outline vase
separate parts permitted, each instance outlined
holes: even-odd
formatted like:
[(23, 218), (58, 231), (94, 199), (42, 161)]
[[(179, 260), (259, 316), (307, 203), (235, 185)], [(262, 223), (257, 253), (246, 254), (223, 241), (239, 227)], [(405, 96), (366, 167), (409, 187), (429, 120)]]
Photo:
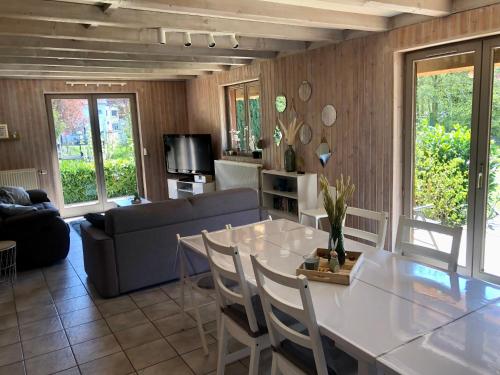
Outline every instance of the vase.
[(285, 171), (288, 172), (294, 172), (296, 169), (296, 157), (295, 152), (292, 145), (288, 145), (288, 147), (286, 151), (285, 152), (284, 157)]
[(340, 266), (344, 266), (346, 255), (344, 246), (344, 242), (343, 225), (339, 225), (333, 224), (331, 228), (329, 240), (329, 251), (333, 250), (337, 253), (338, 259)]

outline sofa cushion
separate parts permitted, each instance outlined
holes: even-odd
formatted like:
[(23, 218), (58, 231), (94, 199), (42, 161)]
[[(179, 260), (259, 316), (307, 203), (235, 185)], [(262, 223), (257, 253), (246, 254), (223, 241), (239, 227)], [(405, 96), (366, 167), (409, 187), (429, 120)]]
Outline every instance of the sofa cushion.
[(0, 203), (7, 204), (14, 204), (14, 199), (11, 193), (6, 190), (0, 188)]
[(15, 204), (10, 204), (0, 203), (0, 217), (5, 218), (9, 217), (23, 214), (37, 210), (35, 207), (31, 206), (26, 206)]
[(9, 194), (12, 198), (13, 202), (12, 203), (25, 206), (31, 205), (32, 203), (29, 195), (25, 189), (21, 187), (0, 187), (0, 192), (1, 190), (0, 196), (6, 195), (5, 193)]
[(241, 211), (245, 211), (259, 208), (259, 201), (257, 191), (249, 188), (241, 188), (239, 189), (233, 189), (198, 195), (188, 198), (188, 200), (191, 204), (196, 218), (203, 218), (217, 216)]
[(91, 225), (99, 229), (104, 230), (105, 228), (105, 215), (96, 213), (90, 213), (85, 215), (84, 216), (84, 217), (87, 221), (91, 223)]

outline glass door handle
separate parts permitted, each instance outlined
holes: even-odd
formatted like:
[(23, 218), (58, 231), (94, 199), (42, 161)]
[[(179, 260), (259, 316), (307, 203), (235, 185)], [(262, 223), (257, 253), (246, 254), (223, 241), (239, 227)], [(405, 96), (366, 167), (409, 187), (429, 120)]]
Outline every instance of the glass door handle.
[(483, 164), (481, 164), (479, 170), (477, 177), (477, 189), (482, 189), (483, 187), (483, 183), (484, 177), (483, 168), (484, 168)]

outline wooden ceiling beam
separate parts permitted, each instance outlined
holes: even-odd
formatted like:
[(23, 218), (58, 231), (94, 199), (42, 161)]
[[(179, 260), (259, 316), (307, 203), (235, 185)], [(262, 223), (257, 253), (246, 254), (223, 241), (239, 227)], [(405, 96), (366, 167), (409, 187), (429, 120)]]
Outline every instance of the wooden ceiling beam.
[(171, 31), (180, 31), (210, 33), (234, 33), (244, 36), (290, 40), (313, 41), (337, 41), (342, 38), (342, 31), (336, 30), (324, 29), (290, 25), (275, 24), (262, 22), (237, 20), (179, 14), (153, 12), (119, 8), (109, 14), (105, 14), (97, 7), (92, 5), (40, 0), (2, 0), (1, 16), (9, 18), (50, 21), (84, 24), (94, 24), (102, 26), (141, 28), (164, 28)]
[(10, 57), (0, 56), (0, 64), (38, 65), (53, 66), (89, 67), (101, 67), (117, 69), (123, 68), (138, 69), (186, 69), (200, 71), (220, 71), (227, 70), (227, 67), (223, 65), (196, 63), (172, 62), (142, 62), (120, 61), (92, 60), (63, 59), (55, 58), (42, 58), (20, 57)]
[(0, 62), (0, 70), (15, 71), (34, 72), (39, 71), (59, 73), (71, 72), (78, 73), (93, 73), (113, 75), (116, 74), (125, 75), (166, 75), (170, 76), (175, 75), (203, 75), (207, 73), (198, 70), (184, 69), (154, 69), (122, 68), (100, 67), (63, 66), (41, 65), (37, 65), (7, 64)]
[(196, 57), (200, 56), (223, 57), (246, 59), (269, 59), (277, 56), (277, 52), (263, 51), (256, 51), (233, 49), (200, 48), (192, 47), (188, 48), (182, 47), (174, 47), (165, 45), (138, 44), (69, 40), (46, 38), (12, 36), (0, 36), (0, 46), (25, 49), (78, 51), (108, 53), (127, 54), (152, 54), (166, 56), (185, 56)]
[(0, 56), (21, 58), (26, 57), (45, 59), (46, 58), (53, 58), (71, 60), (75, 59), (78, 60), (119, 61), (144, 62), (170, 62), (199, 63), (215, 65), (219, 64), (237, 66), (245, 65), (249, 64), (252, 60), (246, 59), (198, 56), (200, 57), (180, 56), (148, 55), (144, 54), (109, 53), (76, 51), (52, 50), (25, 49), (10, 47), (0, 47)]
[[(321, 28), (338, 29), (352, 29), (370, 31), (383, 31), (388, 29), (388, 18), (379, 16), (340, 11), (319, 9), (308, 7), (306, 1), (303, 6), (280, 4), (263, 1), (233, 0), (123, 0), (112, 2), (116, 7), (146, 11), (163, 12), (190, 15), (237, 19), (239, 20), (264, 22)], [(86, 4), (93, 3), (88, 1), (79, 1)]]
[(365, 5), (371, 5), (383, 7), (392, 10), (403, 13), (407, 13), (423, 15), (437, 17), (447, 15), (452, 12), (453, 0), (368, 0)]
[[(86, 28), (82, 25), (78, 24), (32, 20), (21, 20), (5, 18), (0, 18), (0, 35), (15, 35), (49, 37), (53, 38), (98, 41), (154, 44), (158, 44), (158, 34), (156, 29), (139, 29), (111, 27), (103, 26), (95, 28)], [(238, 50), (294, 51), (305, 50), (306, 47), (305, 42), (262, 38), (238, 37), (239, 45)], [(183, 46), (183, 42), (181, 33), (173, 33), (166, 36), (168, 46)], [(216, 37), (217, 44), (215, 48), (232, 49), (232, 45), (228, 37)], [(205, 47), (207, 44), (205, 35), (192, 35), (193, 47)]]
[(137, 80), (141, 81), (156, 80), (189, 80), (197, 77), (197, 75), (150, 75), (146, 74), (136, 75), (127, 75), (104, 73), (106, 74), (98, 73), (86, 73), (68, 72), (60, 73), (36, 71), (32, 72), (13, 70), (14, 71), (6, 70), (0, 70), (0, 77), (5, 78), (28, 79), (69, 79), (92, 80), (121, 81), (126, 81)]

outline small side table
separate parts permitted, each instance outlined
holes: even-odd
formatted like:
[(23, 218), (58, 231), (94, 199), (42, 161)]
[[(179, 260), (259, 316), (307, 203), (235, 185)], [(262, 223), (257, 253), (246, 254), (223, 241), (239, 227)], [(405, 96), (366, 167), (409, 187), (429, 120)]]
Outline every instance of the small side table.
[(11, 283), (15, 281), (16, 277), (16, 242), (12, 241), (0, 241), (0, 284), (8, 282)]

